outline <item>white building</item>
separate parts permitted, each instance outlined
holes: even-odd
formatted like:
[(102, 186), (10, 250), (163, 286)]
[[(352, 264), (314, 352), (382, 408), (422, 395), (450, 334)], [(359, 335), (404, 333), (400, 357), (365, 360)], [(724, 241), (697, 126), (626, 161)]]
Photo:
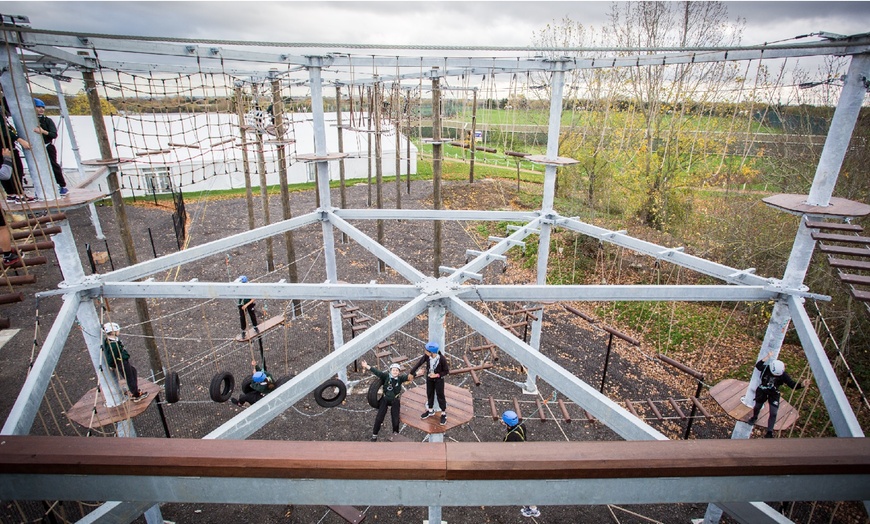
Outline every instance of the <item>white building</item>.
[[(242, 139), (237, 115), (213, 113), (176, 114), (137, 114), (106, 116), (105, 121), (114, 158), (126, 159), (119, 166), (123, 196), (137, 196), (168, 191), (170, 185), (185, 192), (245, 188)], [(266, 132), (261, 132), (267, 186), (279, 184), (277, 153), (279, 147), (286, 147), (288, 184), (294, 184), (314, 181), (314, 162), (299, 159), (314, 154), (314, 133), (311, 113), (285, 114), (286, 135), (284, 142)], [(100, 153), (91, 116), (72, 116), (71, 121), (85, 172), (85, 180), (80, 180), (72, 145), (65, 125), (55, 116), (59, 134), (55, 142), (61, 164), (71, 187), (98, 188), (105, 191), (105, 166), (92, 165), (87, 161), (99, 159)], [(343, 143), (346, 179), (367, 178), (370, 161), (374, 177), (375, 134), (349, 125), (351, 114), (343, 113), (344, 128)], [(396, 134), (390, 122), (381, 123), (382, 163), (382, 176), (394, 176), (396, 169)], [(248, 160), (252, 186), (259, 187), (257, 132), (248, 114), (246, 132)], [(338, 153), (338, 132), (335, 113), (326, 113), (326, 153)], [(407, 136), (401, 135), (399, 139), (400, 173), (407, 174)], [(330, 179), (339, 179), (339, 160), (331, 160), (329, 164)], [(410, 171), (416, 173), (417, 148), (411, 143), (410, 148)], [(369, 140), (372, 154), (369, 158)]]

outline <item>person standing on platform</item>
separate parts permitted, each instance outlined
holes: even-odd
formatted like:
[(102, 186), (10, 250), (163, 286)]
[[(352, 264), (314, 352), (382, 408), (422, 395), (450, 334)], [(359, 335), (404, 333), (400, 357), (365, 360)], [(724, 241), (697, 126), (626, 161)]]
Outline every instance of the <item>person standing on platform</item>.
[(2, 113), (0, 113), (0, 147), (10, 150), (13, 163), (12, 166), (12, 176), (8, 179), (2, 181), (2, 186), (6, 194), (6, 201), (10, 203), (23, 203), (35, 201), (36, 199), (25, 194), (22, 180), (24, 171), (24, 166), (16, 146), (17, 145), (27, 150), (32, 149), (30, 143), (26, 140), (20, 137), (14, 127), (6, 121), (9, 116), (9, 111), (5, 98), (3, 98), (0, 107), (2, 107)]
[(363, 370), (368, 371), (383, 381), (383, 395), (380, 400), (371, 438), (372, 442), (377, 441), (379, 431), (385, 418), (388, 405), (390, 408), (393, 434), (399, 434), (400, 404), (400, 395), (403, 393), (402, 384), (409, 380), (409, 374), (400, 374), (400, 365), (396, 363), (391, 364), (388, 373), (369, 366), (364, 359), (361, 363)]
[(103, 345), (103, 349), (108, 366), (115, 371), (119, 379), (125, 379), (131, 398), (135, 402), (139, 402), (147, 397), (149, 393), (140, 391), (138, 383), (138, 376), (136, 368), (129, 361), (130, 357), (119, 338), (120, 326), (116, 323), (109, 322), (103, 326), (106, 336)]
[(35, 98), (33, 100), (39, 124), (33, 131), (43, 136), (45, 147), (48, 159), (51, 166), (58, 189), (58, 195), (63, 196), (69, 195), (62, 169), (57, 160), (57, 151), (52, 141), (57, 138), (58, 134), (57, 129), (54, 123), (49, 117), (45, 116), (45, 104), (41, 99)]
[(425, 366), (426, 370), (427, 410), (422, 413), (420, 419), (426, 419), (434, 414), (434, 402), (436, 395), (441, 410), (440, 425), (446, 425), (447, 421), (447, 405), (444, 390), (445, 392), (444, 376), (449, 375), (449, 366), (446, 358), (439, 350), (439, 346), (437, 342), (431, 341), (426, 344), (426, 352), (412, 369), (408, 373), (413, 376), (420, 367)]
[(785, 371), (785, 364), (779, 360), (768, 361), (772, 355), (772, 351), (756, 363), (755, 367), (761, 374), (760, 383), (755, 392), (755, 403), (752, 417), (748, 420), (748, 424), (753, 424), (757, 421), (760, 411), (766, 401), (769, 405), (768, 423), (765, 438), (773, 438), (773, 431), (777, 418), (779, 405), (781, 396), (778, 388), (784, 384), (795, 390), (800, 389), (809, 385), (810, 380), (806, 379), (801, 383), (795, 382)]
[[(507, 428), (507, 432), (503, 438), (503, 442), (525, 442), (527, 438), (526, 430), (524, 424), (520, 421), (516, 412), (509, 410), (503, 413), (502, 418), (502, 422)], [(521, 513), (524, 517), (539, 517), (541, 513), (533, 504), (532, 506), (522, 506)]]
[[(16, 265), (20, 260), (20, 256), (17, 250), (12, 247), (12, 235), (5, 221), (5, 213), (0, 209), (0, 248), (3, 254), (3, 267), (6, 268)], [(12, 152), (6, 148), (2, 148), (2, 165), (0, 165), (0, 180), (8, 180), (12, 177), (13, 167)]]

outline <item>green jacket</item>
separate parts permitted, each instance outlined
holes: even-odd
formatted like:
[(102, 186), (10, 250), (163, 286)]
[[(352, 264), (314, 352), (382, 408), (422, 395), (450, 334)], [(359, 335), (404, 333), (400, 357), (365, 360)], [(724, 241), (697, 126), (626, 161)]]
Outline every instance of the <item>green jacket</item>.
[(113, 369), (116, 367), (116, 362), (129, 360), (129, 355), (120, 339), (110, 340), (108, 338), (104, 340), (103, 349), (109, 367)]
[[(263, 371), (266, 375), (266, 381), (260, 383), (256, 383), (252, 381), (250, 385), (253, 390), (258, 392), (264, 395), (272, 391), (275, 387), (275, 382), (272, 375), (268, 371)], [(260, 366), (255, 366), (255, 371), (261, 371)]]
[(383, 381), (383, 394), (385, 399), (390, 402), (400, 396), (403, 391), (402, 384), (410, 379), (408, 374), (401, 374), (394, 378), (387, 372), (381, 371), (371, 366), (370, 372), (379, 378)]

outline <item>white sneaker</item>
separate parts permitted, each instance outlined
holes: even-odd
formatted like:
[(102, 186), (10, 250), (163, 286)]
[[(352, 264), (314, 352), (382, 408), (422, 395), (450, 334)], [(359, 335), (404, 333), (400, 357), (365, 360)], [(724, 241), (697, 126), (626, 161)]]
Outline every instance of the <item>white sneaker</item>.
[(541, 515), (540, 511), (536, 508), (533, 509), (529, 507), (525, 506), (523, 506), (521, 510), (521, 514), (525, 517), (538, 517)]

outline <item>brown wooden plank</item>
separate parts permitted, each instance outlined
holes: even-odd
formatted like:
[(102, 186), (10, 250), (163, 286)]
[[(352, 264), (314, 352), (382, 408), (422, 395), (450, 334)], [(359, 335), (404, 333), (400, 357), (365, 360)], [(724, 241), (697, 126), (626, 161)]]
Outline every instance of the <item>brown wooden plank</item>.
[(838, 275), (841, 281), (845, 283), (852, 284), (866, 285), (870, 285), (870, 276), (864, 275), (859, 275), (847, 273), (839, 272)]
[(862, 248), (853, 248), (840, 246), (821, 244), (821, 242), (818, 246), (820, 252), (840, 255), (859, 256), (866, 257), (870, 256), (870, 249)]
[(669, 402), (677, 413), (679, 417), (681, 420), (685, 420), (687, 418), (685, 414), (680, 407), (676, 401), (673, 397), (668, 397)]
[(488, 344), (486, 345), (478, 346), (470, 348), (470, 351), (474, 352), (483, 350), (487, 350), (496, 347), (496, 345), (494, 344)]
[(347, 307), (347, 303), (341, 302), (337, 303), (332, 304), (332, 307), (340, 309), (343, 308)]
[(390, 346), (394, 345), (396, 343), (393, 341), (386, 341), (379, 343), (376, 347), (376, 349), (383, 349)]
[(626, 400), (625, 402), (627, 407), (632, 414), (636, 417), (641, 418), (635, 409), (632, 402), (630, 400)]
[(0, 277), (0, 285), (22, 285), (31, 284), (36, 282), (36, 276), (32, 274), (26, 275), (8, 275), (4, 277)]
[[(74, 422), (86, 428), (95, 428), (100, 427), (135, 417), (144, 412), (155, 399), (157, 395), (161, 390), (160, 386), (140, 378), (138, 384), (141, 392), (147, 392), (148, 396), (140, 402), (134, 402), (127, 400), (117, 406), (106, 408), (104, 395), (95, 388), (90, 390), (70, 408), (66, 412), (67, 417)], [(125, 387), (123, 379), (120, 384)]]
[(854, 287), (855, 286), (850, 286), (850, 290), (854, 298), (860, 301), (865, 302), (870, 302), (870, 292), (859, 290)]
[(662, 420), (663, 417), (662, 417), (661, 413), (655, 405), (653, 401), (649, 399), (648, 398), (646, 402), (658, 420)]
[(18, 261), (14, 264), (7, 266), (7, 269), (14, 269), (33, 266), (38, 265), (42, 265), (47, 263), (47, 258), (44, 256), (31, 256), (29, 257), (20, 257)]
[(557, 403), (563, 417), (563, 421), (566, 423), (571, 423), (571, 418), (568, 412), (566, 405), (562, 399), (557, 399)]
[(392, 354), (391, 353), (390, 351), (382, 351), (384, 352), (379, 352), (375, 353), (376, 358), (380, 358), (378, 359), (384, 358)]
[(430, 416), (426, 419), (420, 419), (420, 415), (426, 408), (427, 399), (425, 385), (414, 387), (405, 391), (402, 395), (400, 417), (402, 422), (412, 427), (428, 433), (442, 433), (452, 428), (467, 423), (472, 420), (474, 413), (473, 400), (470, 391), (445, 382), (445, 393), (448, 413), (447, 424), (442, 427), (439, 423), (440, 413), (436, 412), (434, 416)]
[(490, 406), (491, 414), (492, 418), (494, 421), (499, 419), (499, 415), (496, 408), (495, 403), (495, 402), (492, 396), (488, 396), (488, 401)]
[(809, 228), (825, 230), (847, 231), (856, 232), (863, 232), (863, 227), (859, 225), (840, 222), (830, 222), (806, 220), (805, 225)]
[(365, 515), (356, 508), (352, 506), (328, 506), (330, 510), (334, 512), (347, 522), (351, 524), (359, 524), (365, 520)]
[(870, 244), (870, 237), (866, 237), (854, 235), (848, 235), (816, 232), (812, 232), (811, 236), (814, 240), (821, 241), (826, 241), (847, 243), (867, 245)]
[(19, 302), (23, 301), (23, 294), (19, 292), (17, 293), (0, 294), (0, 305), (10, 304)]
[(260, 322), (256, 327), (256, 330), (254, 327), (248, 328), (245, 332), (244, 336), (239, 335), (235, 337), (236, 341), (241, 342), (248, 341), (262, 335), (271, 330), (284, 323), (286, 319), (285, 315), (281, 314), (282, 315), (276, 315)]
[(357, 306), (350, 306), (352, 307), (347, 307), (343, 310), (346, 312), (354, 312), (359, 310), (360, 308)]
[(350, 319), (354, 319), (358, 318), (358, 315), (355, 313), (346, 313), (341, 315), (341, 318), (344, 320)]
[(20, 229), (35, 225), (64, 220), (67, 218), (65, 213), (58, 213), (54, 214), (39, 217), (23, 220), (14, 221), (7, 224), (10, 229)]
[(711, 417), (711, 414), (709, 412), (703, 405), (698, 398), (694, 397), (691, 397), (692, 402), (701, 413), (704, 417)]
[(31, 236), (38, 237), (49, 238), (50, 235), (59, 234), (62, 229), (58, 226), (52, 226), (31, 230), (33, 231), (22, 231), (12, 232), (12, 240), (20, 240), (30, 238)]
[(540, 398), (536, 397), (535, 400), (536, 404), (536, 408), (539, 418), (541, 422), (545, 422), (547, 421), (546, 414), (544, 410), (543, 405), (541, 402)]
[(41, 250), (49, 250), (54, 248), (54, 241), (40, 241), (42, 242), (28, 243), (16, 244), (15, 247), (19, 252), (27, 252)]
[(409, 357), (400, 355), (392, 358), (391, 361), (393, 363), (400, 363), (405, 361), (409, 359), (407, 358)]
[(840, 259), (829, 256), (828, 258), (828, 262), (831, 267), (846, 269), (870, 271), (870, 262), (858, 260)]
[(351, 327), (353, 333), (357, 333), (357, 332), (366, 330), (367, 329), (372, 326), (370, 326), (366, 324), (363, 324), (357, 323)]

